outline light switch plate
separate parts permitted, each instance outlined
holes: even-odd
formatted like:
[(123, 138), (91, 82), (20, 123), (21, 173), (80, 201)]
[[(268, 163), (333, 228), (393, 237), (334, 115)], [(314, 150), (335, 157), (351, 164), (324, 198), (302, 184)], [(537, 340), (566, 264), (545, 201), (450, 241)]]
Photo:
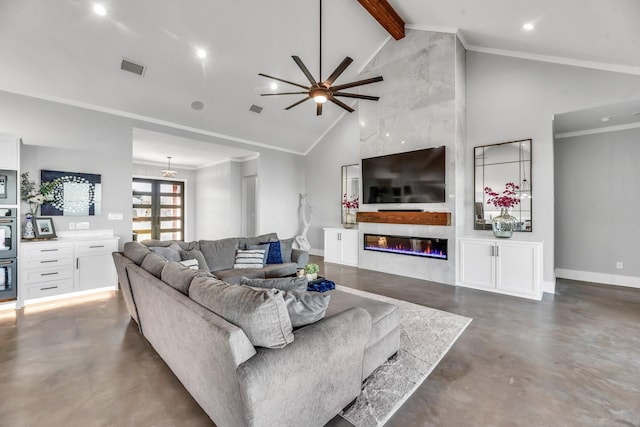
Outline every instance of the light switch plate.
[(108, 213), (108, 220), (123, 220), (123, 214), (121, 213)]
[(69, 230), (74, 230), (76, 229), (76, 225), (75, 222), (70, 222), (68, 226), (69, 228)]
[(90, 225), (90, 223), (88, 222), (76, 222), (76, 228), (77, 230), (84, 229), (89, 229)]

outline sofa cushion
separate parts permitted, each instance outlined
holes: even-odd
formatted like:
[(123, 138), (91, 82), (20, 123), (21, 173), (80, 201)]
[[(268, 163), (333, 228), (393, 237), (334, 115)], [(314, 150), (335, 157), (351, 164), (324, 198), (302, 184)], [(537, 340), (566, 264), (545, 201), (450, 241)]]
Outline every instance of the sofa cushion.
[(280, 248), (282, 260), (283, 263), (288, 263), (292, 261), (291, 256), (294, 238), (291, 238), (289, 239), (280, 240)]
[(262, 269), (264, 272), (266, 278), (270, 278), (283, 277), (288, 276), (295, 275), (298, 267), (296, 263), (286, 263), (282, 264), (273, 264), (267, 265)]
[(229, 283), (234, 283), (239, 284), (242, 277), (255, 278), (259, 278), (263, 279), (266, 277), (264, 269), (229, 269), (225, 270), (219, 270), (215, 272), (215, 276), (219, 279)]
[(263, 263), (264, 255), (265, 251), (261, 249), (239, 249), (236, 251), (236, 255), (235, 262), (233, 267), (234, 269), (255, 268), (263, 268)]
[(181, 260), (181, 255), (182, 249), (177, 243), (173, 243), (168, 246), (153, 246), (148, 248), (153, 252), (163, 256), (166, 260), (171, 261), (177, 262)]
[(277, 241), (278, 237), (276, 233), (269, 233), (258, 236), (252, 237), (246, 237), (240, 238), (240, 248), (247, 249), (251, 249), (247, 246), (254, 245), (258, 245), (267, 242)]
[(209, 309), (229, 322), (241, 328), (254, 346), (273, 348), (281, 348), (294, 341), (291, 321), (289, 317), (284, 299), (284, 292), (275, 289), (255, 290), (245, 286), (230, 284), (215, 279), (195, 277), (189, 289), (189, 296), (195, 301)]
[(342, 291), (336, 290), (331, 291), (332, 299), (325, 315), (329, 317), (353, 307), (361, 307), (368, 311), (372, 320), (372, 331), (367, 346), (375, 343), (394, 329), (398, 327), (400, 320), (400, 313), (398, 306), (384, 302)]
[(266, 264), (281, 264), (283, 263), (281, 251), (280, 241), (273, 242), (269, 242), (270, 248), (269, 246), (269, 251)]
[(168, 261), (160, 255), (155, 253), (149, 253), (144, 259), (141, 265), (142, 268), (156, 277), (160, 279), (161, 277), (162, 270), (164, 266)]
[(191, 260), (193, 259), (197, 260), (198, 268), (202, 270), (211, 271), (201, 251), (197, 249), (193, 249), (191, 250), (184, 250), (180, 252), (181, 257), (181, 261)]
[(288, 313), (293, 327), (295, 328), (307, 325), (319, 321), (324, 317), (330, 301), (330, 295), (327, 293), (322, 293), (302, 291), (286, 291), (284, 298)]
[(235, 260), (235, 255), (238, 248), (239, 238), (224, 238), (226, 239), (212, 240), (199, 240), (199, 249), (203, 254), (210, 271), (214, 271), (233, 268)]
[(191, 269), (177, 262), (166, 262), (161, 272), (161, 280), (182, 293), (188, 295), (190, 285), (193, 278), (201, 276), (206, 273), (202, 271)]
[(126, 242), (123, 248), (123, 252), (125, 256), (133, 261), (136, 265), (140, 266), (147, 255), (151, 253), (150, 249), (138, 242)]
[(286, 277), (261, 279), (251, 279), (246, 277), (242, 277), (239, 284), (258, 288), (277, 289), (285, 291), (306, 291), (307, 289), (308, 280), (304, 277), (298, 277), (290, 278)]

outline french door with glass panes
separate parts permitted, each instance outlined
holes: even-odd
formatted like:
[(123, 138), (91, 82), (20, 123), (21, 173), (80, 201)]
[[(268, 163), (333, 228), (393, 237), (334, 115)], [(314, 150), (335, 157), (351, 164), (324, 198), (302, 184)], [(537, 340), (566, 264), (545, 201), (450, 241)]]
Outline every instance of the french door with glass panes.
[(158, 180), (139, 178), (133, 178), (132, 186), (133, 204), (133, 232), (135, 240), (140, 241), (147, 239), (168, 240), (184, 240), (184, 183), (177, 181)]

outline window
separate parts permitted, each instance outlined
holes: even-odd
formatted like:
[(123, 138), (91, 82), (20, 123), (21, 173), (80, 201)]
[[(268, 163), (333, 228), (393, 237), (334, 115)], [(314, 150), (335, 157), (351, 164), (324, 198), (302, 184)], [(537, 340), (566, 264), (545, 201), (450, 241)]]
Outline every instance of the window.
[(147, 239), (170, 240), (184, 240), (184, 182), (134, 178), (132, 184), (133, 206), (133, 232), (136, 240), (141, 241)]

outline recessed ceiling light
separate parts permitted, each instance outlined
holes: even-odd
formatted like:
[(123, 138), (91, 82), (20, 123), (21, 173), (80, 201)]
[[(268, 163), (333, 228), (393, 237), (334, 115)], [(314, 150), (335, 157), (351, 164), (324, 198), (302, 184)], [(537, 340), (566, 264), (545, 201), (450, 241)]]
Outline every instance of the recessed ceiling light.
[(390, 135), (390, 133), (386, 133), (386, 137), (389, 137)]
[(204, 106), (203, 102), (199, 101), (193, 101), (191, 104), (191, 108), (195, 110), (201, 110), (205, 107)]
[(526, 23), (523, 25), (523, 29), (529, 31), (533, 30), (535, 28), (533, 23)]
[(600, 120), (602, 122), (607, 122), (611, 120), (611, 117), (607, 116), (603, 117), (601, 117)]
[(106, 14), (106, 10), (104, 6), (100, 4), (95, 4), (93, 8), (94, 12), (100, 16), (105, 16)]
[(202, 59), (206, 58), (207, 54), (205, 50), (203, 49), (197, 49), (196, 52), (197, 57), (201, 59)]
[(278, 88), (278, 84), (274, 82), (270, 84), (271, 91), (272, 90), (276, 90)]
[(405, 140), (403, 140), (402, 139), (401, 144), (405, 144)]

